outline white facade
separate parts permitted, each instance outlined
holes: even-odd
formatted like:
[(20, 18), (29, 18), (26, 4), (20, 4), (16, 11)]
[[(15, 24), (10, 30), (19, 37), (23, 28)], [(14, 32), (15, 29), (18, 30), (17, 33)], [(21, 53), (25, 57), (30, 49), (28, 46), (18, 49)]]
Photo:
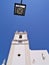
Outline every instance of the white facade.
[(9, 54), (7, 61), (7, 64), (5, 65), (49, 65), (49, 55), (47, 51), (48, 50), (30, 50), (29, 47), (29, 42), (27, 34), (27, 32), (16, 32), (14, 36), (14, 38), (12, 42)]

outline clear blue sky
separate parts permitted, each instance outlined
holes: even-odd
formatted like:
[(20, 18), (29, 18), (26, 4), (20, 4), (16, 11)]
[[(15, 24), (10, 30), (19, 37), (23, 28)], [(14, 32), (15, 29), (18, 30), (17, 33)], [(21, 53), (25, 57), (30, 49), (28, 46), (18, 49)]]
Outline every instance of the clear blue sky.
[(43, 49), (45, 50), (46, 48), (49, 52), (49, 0), (23, 0), (23, 3), (27, 5), (26, 11), (26, 15), (24, 16), (15, 16), (14, 13), (14, 3), (17, 3), (21, 1), (19, 0), (1, 0), (0, 3), (0, 65), (1, 65), (2, 62), (4, 58), (7, 58), (11, 43), (12, 40), (15, 32), (15, 31), (19, 30), (17, 31), (22, 31), (26, 30), (28, 32), (28, 36), (30, 41), (29, 46), (30, 44), (30, 49), (35, 49), (33, 50), (38, 49), (40, 49), (38, 50)]

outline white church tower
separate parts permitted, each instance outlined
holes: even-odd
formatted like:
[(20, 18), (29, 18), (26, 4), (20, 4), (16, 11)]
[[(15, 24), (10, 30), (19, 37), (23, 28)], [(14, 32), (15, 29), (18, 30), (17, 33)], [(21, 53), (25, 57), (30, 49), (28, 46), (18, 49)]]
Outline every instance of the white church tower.
[(10, 50), (9, 55), (7, 62), (7, 65), (30, 65), (30, 54), (29, 47), (29, 43), (27, 35), (27, 32), (16, 32), (13, 40), (12, 43)]
[[(10, 50), (9, 54), (6, 65), (49, 65), (49, 55), (47, 51), (48, 50), (30, 50), (29, 47), (29, 42), (27, 34), (27, 32), (16, 32), (13, 39)], [(4, 60), (2, 65), (5, 65), (5, 61)]]

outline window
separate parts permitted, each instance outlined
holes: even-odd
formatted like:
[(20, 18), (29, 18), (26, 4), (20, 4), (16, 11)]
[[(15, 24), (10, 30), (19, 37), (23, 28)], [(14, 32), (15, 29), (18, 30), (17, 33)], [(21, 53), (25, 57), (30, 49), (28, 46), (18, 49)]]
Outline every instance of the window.
[(19, 38), (22, 38), (22, 35), (19, 35)]

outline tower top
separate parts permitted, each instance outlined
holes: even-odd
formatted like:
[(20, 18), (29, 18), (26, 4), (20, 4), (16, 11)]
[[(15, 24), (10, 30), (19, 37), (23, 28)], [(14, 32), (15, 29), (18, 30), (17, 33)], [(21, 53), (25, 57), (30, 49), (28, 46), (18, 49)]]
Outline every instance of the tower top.
[(18, 44), (19, 43), (24, 44), (28, 43), (28, 39), (27, 32), (25, 30), (24, 32), (20, 31), (21, 32), (16, 31), (14, 37), (13, 41), (12, 42), (13, 44), (17, 43)]

